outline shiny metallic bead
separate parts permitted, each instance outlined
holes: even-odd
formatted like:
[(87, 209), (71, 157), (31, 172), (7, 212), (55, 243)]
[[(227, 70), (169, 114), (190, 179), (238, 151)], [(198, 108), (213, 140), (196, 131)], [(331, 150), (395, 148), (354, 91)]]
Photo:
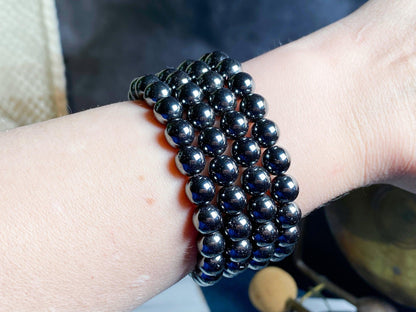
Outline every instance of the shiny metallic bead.
[(229, 259), (227, 260), (226, 261), (225, 268), (223, 273), (224, 277), (230, 278), (234, 277), (243, 272), (247, 269), (249, 264), (249, 260), (237, 261), (233, 261)]
[(210, 53), (204, 58), (204, 59), (207, 64), (213, 69), (223, 60), (230, 57), (227, 54), (221, 51), (214, 51)]
[(156, 118), (160, 123), (165, 124), (169, 121), (174, 119), (181, 118), (182, 118), (183, 110), (182, 106), (174, 97), (168, 96), (170, 97), (163, 98), (156, 102), (156, 103), (153, 108), (153, 111)]
[(261, 119), (256, 121), (253, 126), (251, 132), (252, 137), (256, 139), (259, 144), (263, 147), (270, 147), (274, 145), (277, 141), (279, 136), (279, 130), (275, 123), (273, 121), (263, 118)]
[(182, 71), (185, 71), (188, 66), (196, 60), (188, 59), (186, 60), (185, 60), (179, 64), (178, 69)]
[(198, 174), (204, 170), (205, 166), (205, 157), (202, 151), (198, 148), (194, 146), (185, 146), (180, 149), (175, 158), (175, 162), (178, 169), (182, 174), (191, 176)]
[(149, 85), (155, 82), (159, 81), (159, 78), (156, 76), (152, 74), (148, 75), (147, 75), (139, 77), (136, 82), (134, 86), (134, 90), (132, 90), (132, 94), (135, 98), (136, 99), (142, 99), (145, 88)]
[(252, 77), (248, 73), (242, 72), (238, 72), (240, 73), (235, 74), (230, 77), (228, 81), (228, 85), (231, 91), (233, 91), (236, 95), (241, 97), (242, 96), (247, 95), (252, 93), (254, 89), (254, 82)]
[(257, 163), (261, 155), (261, 151), (260, 147), (256, 141), (252, 138), (248, 137), (241, 137), (233, 142), (231, 152), (233, 157), (237, 163), (244, 167), (248, 167)]
[(172, 73), (176, 71), (176, 68), (171, 67), (167, 67), (169, 68), (166, 68), (157, 73), (156, 76), (162, 81), (166, 82), (166, 78)]
[(226, 150), (227, 144), (227, 140), (223, 132), (219, 128), (213, 127), (207, 127), (202, 129), (198, 137), (198, 143), (199, 147), (203, 150), (206, 155), (212, 156), (221, 155)]
[(206, 58), (213, 52), (208, 52), (206, 53), (199, 58), (199, 60), (204, 61), (202, 62), (206, 62)]
[(270, 261), (259, 261), (252, 259), (251, 259), (248, 267), (249, 269), (257, 271), (262, 269), (268, 266), (269, 262)]
[(197, 242), (197, 246), (199, 253), (203, 256), (207, 258), (212, 258), (222, 254), (225, 249), (225, 242), (224, 238), (220, 232), (214, 232), (214, 233), (203, 235), (199, 238)]
[(275, 251), (275, 245), (273, 244), (268, 244), (270, 245), (259, 246), (257, 245), (253, 246), (252, 257), (252, 259), (256, 261), (261, 262), (269, 261), (272, 257)]
[(266, 101), (263, 96), (256, 94), (251, 94), (244, 96), (241, 102), (240, 107), (240, 111), (249, 119), (253, 121), (256, 121), (262, 119), (266, 114), (268, 105)]
[(279, 233), (277, 240), (278, 244), (281, 246), (286, 246), (291, 245), (296, 243), (300, 236), (300, 232), (298, 226), (291, 226), (293, 227), (285, 228), (280, 228)]
[(226, 237), (233, 241), (239, 241), (237, 240), (247, 239), (251, 234), (252, 230), (252, 226), (250, 221), (248, 217), (243, 213), (239, 213), (237, 214), (228, 216), (224, 224), (224, 233)]
[(297, 198), (299, 191), (298, 183), (292, 176), (286, 175), (280, 175), (275, 177), (272, 181), (271, 186), (271, 196), (277, 201), (281, 203), (285, 203), (293, 201)]
[(213, 182), (209, 177), (197, 175), (190, 178), (187, 183), (185, 187), (186, 192), (187, 196), (192, 203), (197, 204), (208, 203), (212, 201), (215, 195), (215, 186)]
[(242, 187), (245, 191), (251, 195), (257, 196), (262, 195), (270, 188), (270, 177), (268, 173), (264, 168), (259, 166), (253, 165), (244, 171), (241, 177), (241, 181)]
[(277, 217), (276, 218), (279, 225), (283, 228), (285, 228), (293, 226), (297, 224), (298, 224), (301, 219), (302, 215), (301, 211), (297, 205), (293, 202), (289, 202), (280, 206), (278, 209)]
[(211, 204), (202, 204), (197, 207), (193, 215), (193, 223), (198, 232), (205, 234), (209, 234), (218, 231), (222, 228), (223, 223), (221, 213), (218, 208)]
[(257, 223), (263, 223), (274, 220), (275, 216), (276, 216), (277, 208), (273, 200), (268, 195), (264, 194), (264, 195), (253, 197), (250, 199), (248, 207), (248, 212), (253, 221)]
[(262, 246), (269, 245), (274, 243), (278, 237), (279, 233), (278, 229), (274, 223), (275, 222), (268, 221), (267, 222), (259, 224), (258, 226), (253, 229), (253, 237), (252, 235), (253, 240), (258, 246)]
[(235, 139), (245, 136), (248, 130), (249, 126), (247, 118), (240, 112), (232, 110), (233, 111), (228, 111), (224, 113), (220, 121), (220, 127), (228, 137)]
[(219, 255), (215, 257), (209, 258), (203, 257), (199, 255), (198, 258), (196, 268), (197, 266), (197, 270), (199, 270), (207, 275), (213, 276), (217, 276), (219, 274), (224, 270), (225, 264), (225, 259), (223, 255)]
[(192, 123), (194, 127), (200, 129), (208, 127), (213, 126), (215, 121), (215, 116), (214, 111), (211, 106), (205, 103), (201, 102), (201, 103), (194, 105), (193, 105), (189, 107), (187, 115), (188, 115), (188, 120)]
[(224, 186), (228, 186), (234, 183), (238, 176), (239, 172), (236, 162), (230, 156), (224, 155), (220, 155), (211, 160), (209, 167), (209, 174), (212, 180), (219, 185)]
[(282, 246), (278, 244), (275, 248), (274, 250), (273, 257), (282, 258), (286, 257), (291, 254), (292, 254), (294, 250), (296, 245), (294, 244), (290, 245)]
[(211, 93), (223, 87), (224, 81), (221, 75), (216, 72), (212, 71), (208, 71), (196, 79), (196, 82), (200, 87), (204, 93), (204, 94), (208, 96)]
[(236, 105), (236, 99), (234, 93), (230, 90), (226, 88), (220, 88), (211, 93), (209, 97), (209, 102), (212, 107), (217, 114), (222, 114), (227, 111), (232, 111), (235, 109)]
[(198, 60), (196, 60), (189, 64), (185, 71), (191, 78), (194, 81), (198, 78), (203, 74), (209, 71), (210, 69), (209, 64), (208, 66), (205, 62)]
[(206, 274), (200, 270), (196, 270), (192, 272), (191, 276), (194, 281), (200, 286), (202, 287), (206, 287), (211, 286), (215, 284), (222, 278), (222, 274), (221, 273), (217, 275), (214, 276)]
[(230, 77), (240, 72), (241, 72), (241, 63), (234, 59), (230, 58), (227, 58), (218, 63), (218, 64), (215, 68), (216, 71), (226, 80)]
[(276, 175), (281, 174), (287, 171), (290, 165), (290, 156), (284, 148), (277, 146), (273, 146), (268, 148), (264, 151), (262, 159), (262, 163), (265, 169), (271, 174)]
[(170, 87), (165, 83), (161, 81), (157, 81), (150, 84), (144, 89), (143, 97), (147, 104), (153, 107), (154, 104), (161, 99), (170, 96), (171, 92)]
[(252, 245), (249, 239), (244, 239), (236, 241), (231, 241), (227, 244), (227, 248), (225, 252), (231, 261), (238, 262), (240, 262), (246, 260), (251, 256), (252, 252)]
[(182, 86), (190, 82), (191, 80), (188, 74), (183, 71), (179, 70), (175, 70), (175, 71), (168, 75), (166, 79), (166, 83), (170, 86), (173, 92), (175, 92)]
[(168, 122), (165, 129), (165, 136), (169, 144), (174, 147), (186, 146), (192, 144), (195, 136), (195, 132), (193, 127), (191, 123), (186, 120), (180, 119), (173, 119)]
[(220, 189), (218, 193), (217, 203), (219, 208), (224, 212), (228, 214), (236, 214), (242, 212), (245, 208), (247, 204), (247, 199), (245, 193), (239, 186), (232, 185), (230, 186), (226, 186)]
[(201, 102), (202, 98), (202, 91), (199, 86), (192, 82), (190, 82), (184, 85), (183, 85), (176, 90), (176, 96), (179, 101), (183, 106), (187, 107), (198, 104)]
[(134, 101), (139, 99), (138, 95), (137, 97), (135, 92), (136, 90), (136, 86), (140, 78), (141, 77), (136, 77), (138, 78), (135, 78), (131, 81), (128, 94), (128, 98), (130, 101)]

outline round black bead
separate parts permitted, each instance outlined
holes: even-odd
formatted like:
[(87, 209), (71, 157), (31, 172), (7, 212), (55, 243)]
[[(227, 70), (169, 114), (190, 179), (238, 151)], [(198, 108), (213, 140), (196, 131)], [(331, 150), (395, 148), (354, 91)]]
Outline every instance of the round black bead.
[(239, 213), (237, 214), (228, 216), (224, 224), (224, 232), (226, 236), (233, 241), (236, 241), (248, 238), (250, 235), (252, 230), (252, 226), (250, 221), (248, 217), (243, 213)]
[(291, 245), (296, 243), (299, 238), (300, 234), (300, 232), (298, 226), (291, 226), (293, 227), (285, 228), (281, 228), (277, 239), (279, 245), (282, 246), (286, 246)]
[(205, 165), (205, 157), (202, 151), (198, 148), (194, 146), (185, 146), (180, 149), (175, 158), (175, 160), (177, 167), (182, 174), (191, 176), (200, 173), (204, 169)]
[(226, 58), (219, 62), (215, 69), (224, 79), (227, 79), (232, 76), (240, 72), (241, 72), (241, 63), (234, 59), (230, 58)]
[(199, 238), (197, 242), (197, 247), (200, 254), (205, 257), (210, 258), (217, 257), (217, 256), (222, 254), (225, 249), (225, 242), (224, 238), (220, 232), (215, 232), (210, 234), (204, 235)]
[(221, 88), (217, 90), (216, 90), (212, 93), (211, 93), (209, 97), (209, 101), (210, 105), (214, 108), (214, 110), (217, 114), (221, 114), (227, 111), (232, 111), (235, 109), (236, 105), (236, 99), (234, 93), (230, 90), (226, 88)]
[(277, 201), (281, 203), (285, 203), (293, 201), (297, 198), (299, 191), (298, 183), (292, 176), (286, 175), (276, 176), (272, 181), (271, 186), (271, 194), (273, 198)]
[(179, 64), (178, 69), (178, 70), (185, 71), (188, 66), (196, 60), (188, 59), (186, 60), (185, 60)]
[(192, 272), (192, 278), (198, 285), (202, 287), (206, 287), (211, 286), (215, 284), (222, 278), (222, 274), (220, 272), (218, 275), (214, 275), (216, 276), (206, 274), (200, 270), (197, 270)]
[(290, 163), (290, 157), (286, 150), (278, 146), (272, 146), (264, 151), (262, 159), (262, 163), (265, 169), (271, 174), (276, 175), (281, 174), (288, 170)]
[(256, 141), (252, 138), (247, 137), (243, 137), (238, 139), (233, 142), (231, 151), (233, 156), (237, 163), (244, 167), (248, 167), (257, 163), (261, 155), (261, 151), (260, 147)]
[(208, 95), (216, 90), (222, 88), (224, 83), (223, 79), (221, 75), (213, 71), (208, 71), (200, 76), (200, 77), (196, 79), (196, 82), (200, 87), (205, 94), (206, 95)]
[(172, 73), (176, 71), (176, 69), (177, 68), (169, 67), (162, 70), (158, 73), (156, 75), (160, 80), (166, 82), (166, 78)]
[(268, 266), (269, 262), (270, 261), (257, 261), (253, 259), (251, 259), (248, 267), (249, 269), (257, 271), (262, 269)]
[(270, 147), (274, 145), (277, 141), (279, 136), (279, 132), (278, 128), (274, 122), (270, 120), (263, 118), (261, 119), (256, 121), (253, 126), (251, 131), (252, 137), (254, 137), (262, 147)]
[(171, 92), (170, 87), (164, 82), (160, 81), (156, 81), (146, 87), (143, 94), (143, 97), (147, 104), (151, 105), (152, 106), (158, 101), (163, 98), (170, 96)]
[(300, 220), (302, 216), (301, 210), (299, 208), (294, 202), (291, 202), (284, 204), (279, 207), (277, 215), (277, 220), (280, 226), (284, 228), (293, 226), (299, 223)]
[(230, 241), (229, 244), (227, 243), (226, 255), (228, 256), (230, 260), (236, 262), (240, 262), (246, 260), (251, 256), (252, 250), (252, 245), (249, 239), (241, 239), (243, 240), (235, 241)]
[(261, 262), (267, 261), (271, 259), (275, 251), (275, 245), (273, 244), (268, 244), (270, 245), (259, 246), (255, 245), (254, 247), (253, 245), (252, 259), (256, 261)]
[(204, 61), (202, 62), (206, 62), (206, 58), (213, 52), (208, 52), (206, 53), (199, 58), (199, 60)]
[(234, 277), (239, 274), (243, 272), (247, 269), (249, 264), (249, 260), (237, 261), (233, 261), (229, 259), (230, 260), (227, 260), (225, 265), (225, 269), (223, 273), (224, 277), (230, 278)]
[(185, 146), (189, 145), (193, 142), (195, 135), (194, 129), (191, 123), (186, 120), (180, 119), (175, 119), (169, 121), (166, 126), (165, 131), (165, 136), (169, 144), (174, 147)]
[(190, 178), (187, 183), (185, 188), (187, 196), (192, 203), (197, 204), (207, 203), (212, 201), (215, 195), (215, 186), (213, 182), (209, 177), (197, 175)]
[(205, 62), (213, 69), (223, 60), (230, 57), (227, 54), (221, 51), (214, 51), (210, 53), (205, 57)]
[(140, 99), (143, 98), (143, 94), (146, 87), (151, 84), (155, 82), (159, 81), (159, 78), (156, 76), (152, 74), (148, 75), (146, 75), (138, 78), (138, 79), (135, 84), (134, 89), (132, 92), (132, 94), (136, 99)]
[(244, 114), (245, 114), (247, 118), (253, 121), (259, 120), (263, 118), (266, 114), (267, 108), (268, 105), (266, 101), (261, 95), (255, 94), (252, 94), (244, 96), (240, 104), (240, 111)]
[(128, 94), (128, 99), (132, 101), (140, 99), (139, 98), (136, 94), (136, 86), (138, 82), (140, 79), (140, 77), (136, 77), (138, 78), (135, 78), (131, 81)]
[(269, 189), (270, 185), (270, 177), (267, 171), (262, 167), (254, 165), (246, 169), (243, 173), (241, 177), (242, 188), (248, 193), (255, 196), (263, 195)]
[(225, 259), (222, 254), (212, 258), (201, 257), (203, 256), (198, 256), (197, 265), (196, 264), (197, 269), (206, 274), (212, 276), (216, 276), (221, 273), (224, 269), (225, 265)]
[(201, 102), (201, 103), (189, 107), (187, 115), (188, 115), (188, 119), (196, 128), (200, 129), (205, 128), (209, 126), (213, 126), (215, 121), (215, 115), (213, 110), (211, 106), (205, 103)]
[(190, 82), (178, 88), (176, 92), (177, 98), (182, 105), (186, 107), (198, 104), (201, 102), (202, 98), (202, 91), (199, 86), (192, 82)]
[(220, 189), (218, 193), (218, 197), (217, 202), (219, 208), (224, 212), (228, 214), (235, 214), (243, 211), (247, 204), (247, 199), (245, 193), (239, 186), (232, 185), (230, 186), (226, 186)]
[(220, 155), (226, 150), (227, 144), (227, 140), (223, 132), (219, 128), (213, 127), (207, 127), (202, 129), (198, 137), (198, 143), (199, 147), (203, 150), (206, 155), (213, 156)]
[(238, 178), (239, 172), (236, 162), (229, 156), (225, 155), (220, 155), (211, 160), (209, 167), (209, 174), (212, 180), (219, 185), (223, 186), (227, 186), (232, 184)]
[(274, 250), (273, 257), (282, 258), (286, 257), (291, 254), (294, 250), (296, 245), (294, 244), (283, 246), (282, 246), (278, 244), (275, 248)]
[(228, 137), (235, 139), (245, 136), (249, 128), (248, 121), (245, 116), (241, 113), (237, 111), (231, 110), (233, 111), (228, 111), (224, 113), (220, 121), (220, 127)]
[(176, 93), (176, 89), (177, 90), (182, 86), (190, 82), (191, 80), (188, 74), (183, 71), (179, 70), (175, 70), (175, 71), (168, 75), (166, 79), (166, 83), (171, 87), (172, 91)]
[(251, 198), (249, 202), (248, 211), (250, 216), (254, 221), (258, 223), (262, 223), (273, 220), (276, 216), (277, 208), (274, 202), (268, 195), (264, 194), (264, 195)]
[(185, 71), (191, 78), (191, 79), (195, 81), (198, 78), (203, 74), (209, 71), (210, 69), (209, 64), (208, 66), (205, 62), (198, 60), (196, 60), (189, 64)]
[(238, 96), (242, 96), (246, 95), (251, 94), (254, 89), (254, 82), (251, 76), (247, 73), (243, 72), (239, 72), (230, 77), (228, 81), (228, 85), (231, 91), (232, 91)]
[(181, 118), (182, 118), (183, 110), (182, 106), (174, 97), (168, 96), (170, 97), (162, 98), (161, 100), (157, 101), (153, 108), (153, 111), (156, 118), (160, 123), (165, 124), (169, 121), (174, 119)]
[(259, 246), (262, 246), (269, 245), (275, 242), (278, 237), (279, 233), (278, 229), (274, 223), (275, 222), (268, 221), (267, 222), (260, 224), (256, 227), (254, 228), (253, 233), (253, 239), (255, 243)]
[(214, 205), (210, 204), (202, 204), (197, 207), (193, 215), (193, 223), (198, 232), (205, 234), (209, 234), (217, 231), (221, 229), (223, 224), (222, 219), (221, 212)]

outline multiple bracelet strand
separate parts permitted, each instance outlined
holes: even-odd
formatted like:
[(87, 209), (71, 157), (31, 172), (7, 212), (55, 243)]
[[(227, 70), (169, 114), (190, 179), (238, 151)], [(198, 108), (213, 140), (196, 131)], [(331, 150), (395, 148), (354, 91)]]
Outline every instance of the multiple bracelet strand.
[[(211, 286), (223, 277), (232, 278), (248, 268), (258, 270), (267, 266), (271, 262), (280, 261), (292, 253), (299, 234), (298, 224), (301, 218), (301, 211), (294, 202), (299, 192), (297, 181), (286, 173), (290, 164), (290, 158), (286, 150), (276, 145), (280, 132), (273, 121), (266, 119), (267, 102), (261, 95), (253, 93), (254, 83), (250, 74), (241, 71), (241, 64), (219, 50), (206, 54), (198, 60), (186, 60), (176, 68), (167, 68), (156, 74), (136, 78), (131, 82), (128, 94), (129, 101), (144, 100), (151, 107), (157, 120), (166, 125), (165, 134), (168, 143), (179, 150), (174, 160), (180, 172), (189, 177), (185, 190), (189, 200), (196, 205), (192, 223), (200, 234), (197, 242), (198, 260), (191, 277), (201, 286)], [(231, 142), (230, 153), (225, 152)], [(200, 175), (207, 168), (208, 175)]]

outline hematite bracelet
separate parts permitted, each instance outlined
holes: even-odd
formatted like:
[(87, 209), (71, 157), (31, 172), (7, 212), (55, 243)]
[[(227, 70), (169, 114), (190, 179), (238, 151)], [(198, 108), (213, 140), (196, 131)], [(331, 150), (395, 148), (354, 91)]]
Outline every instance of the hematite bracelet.
[[(196, 205), (192, 223), (200, 234), (197, 242), (198, 256), (196, 267), (191, 276), (201, 286), (210, 286), (219, 281), (222, 276), (229, 278), (234, 277), (248, 268), (258, 270), (267, 266), (271, 262), (280, 261), (292, 253), (299, 234), (298, 224), (301, 218), (301, 211), (294, 202), (299, 191), (295, 178), (285, 174), (290, 165), (290, 157), (285, 149), (276, 145), (280, 132), (273, 121), (266, 119), (267, 102), (261, 95), (253, 93), (254, 83), (250, 74), (241, 71), (241, 64), (219, 50), (206, 54), (198, 60), (185, 60), (176, 68), (167, 68), (156, 74), (136, 78), (131, 82), (128, 94), (129, 101), (143, 100), (152, 107), (156, 118), (161, 124), (166, 124), (165, 135), (169, 144), (179, 149), (175, 161), (180, 172), (189, 177), (185, 191), (190, 201)], [(230, 143), (231, 147), (229, 155), (224, 153)], [(207, 168), (208, 176), (200, 174)], [(252, 131), (248, 134), (250, 122)]]

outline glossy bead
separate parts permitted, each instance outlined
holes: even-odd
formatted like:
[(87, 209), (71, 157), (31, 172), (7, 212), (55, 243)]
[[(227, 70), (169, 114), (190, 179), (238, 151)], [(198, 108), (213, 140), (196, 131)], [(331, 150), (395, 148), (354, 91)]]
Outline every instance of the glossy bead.
[(221, 51), (214, 51), (210, 53), (205, 57), (205, 62), (213, 69), (223, 60), (230, 57), (227, 54)]
[(241, 181), (242, 187), (245, 191), (251, 195), (257, 196), (262, 195), (269, 189), (270, 185), (270, 177), (267, 171), (262, 167), (254, 165), (246, 169), (243, 173), (241, 177)]
[(277, 239), (279, 245), (281, 246), (285, 246), (295, 244), (299, 238), (300, 234), (298, 226), (291, 226), (293, 227), (285, 228), (281, 228)]
[(205, 128), (211, 126), (213, 126), (215, 121), (215, 115), (213, 110), (211, 106), (205, 103), (201, 102), (201, 103), (189, 107), (187, 115), (188, 115), (188, 119), (193, 125), (195, 127), (199, 129)]
[(279, 131), (276, 125), (273, 121), (263, 118), (261, 119), (256, 121), (253, 126), (251, 131), (252, 137), (256, 139), (259, 144), (263, 147), (270, 147), (274, 145), (277, 141), (279, 136)]
[(266, 101), (261, 95), (255, 94), (251, 94), (243, 97), (243, 98), (240, 105), (240, 111), (244, 114), (245, 114), (247, 118), (253, 121), (256, 121), (262, 119), (266, 114), (268, 105)]
[(145, 88), (149, 85), (155, 82), (159, 81), (159, 78), (156, 76), (152, 74), (148, 75), (146, 75), (138, 78), (138, 79), (136, 82), (134, 91), (132, 92), (133, 96), (135, 96), (136, 99), (142, 99)]
[(212, 258), (208, 258), (200, 256), (198, 256), (197, 265), (196, 264), (197, 269), (206, 274), (212, 276), (216, 276), (221, 273), (224, 269), (225, 265), (225, 259), (222, 254)]
[(277, 220), (280, 226), (284, 228), (290, 227), (295, 225), (298, 224), (301, 219), (302, 214), (301, 211), (297, 205), (293, 202), (289, 202), (289, 203), (284, 204), (279, 207), (277, 215)]
[(179, 70), (176, 70), (170, 74), (166, 79), (166, 83), (171, 87), (172, 91), (176, 92), (180, 87), (190, 82), (191, 80), (188, 74), (183, 71)]
[(281, 174), (288, 170), (290, 163), (290, 157), (286, 150), (281, 147), (277, 146), (272, 146), (264, 151), (262, 159), (262, 163), (265, 169), (271, 174), (276, 175)]
[(233, 241), (239, 241), (237, 240), (247, 239), (250, 235), (252, 230), (252, 226), (250, 221), (248, 217), (243, 213), (239, 213), (237, 214), (228, 216), (224, 224), (224, 230), (225, 236)]
[(275, 251), (275, 245), (273, 244), (268, 244), (270, 245), (259, 246), (255, 245), (254, 247), (253, 245), (252, 259), (260, 262), (269, 261), (273, 255)]
[(253, 270), (257, 271), (262, 269), (268, 266), (269, 262), (270, 261), (258, 261), (253, 259), (251, 260), (250, 260), (248, 268), (252, 270)]
[(196, 60), (188, 59), (186, 60), (185, 60), (178, 65), (178, 70), (185, 71), (188, 66)]
[(202, 75), (210, 70), (210, 68), (205, 62), (198, 60), (196, 60), (189, 64), (185, 71), (191, 78), (194, 81)]
[(199, 86), (192, 82), (190, 82), (178, 88), (176, 92), (177, 98), (182, 105), (186, 107), (192, 106), (200, 103), (202, 99), (202, 91)]
[(230, 156), (224, 155), (220, 155), (211, 160), (209, 167), (209, 174), (212, 180), (219, 185), (224, 186), (232, 185), (239, 175), (239, 171), (236, 163)]
[(218, 231), (222, 228), (223, 223), (221, 213), (218, 208), (211, 204), (202, 204), (197, 207), (193, 215), (193, 222), (194, 226), (197, 230), (199, 232), (203, 234), (209, 234)]
[(175, 158), (175, 162), (178, 169), (182, 174), (186, 175), (190, 175), (190, 176), (198, 174), (204, 170), (205, 166), (205, 157), (200, 149), (194, 146), (185, 146), (180, 149)]
[(199, 60), (204, 61), (202, 62), (206, 62), (206, 58), (213, 52), (208, 52), (206, 53), (199, 58)]
[(249, 239), (241, 239), (243, 240), (234, 241), (230, 241), (227, 245), (226, 254), (229, 258), (232, 261), (236, 262), (240, 262), (246, 260), (251, 256), (252, 250), (252, 245)]
[(223, 132), (219, 128), (213, 127), (208, 127), (203, 129), (202, 129), (198, 137), (198, 143), (199, 147), (203, 150), (206, 155), (212, 156), (221, 155), (226, 150), (227, 144), (227, 140)]
[(211, 286), (215, 284), (221, 279), (222, 275), (223, 274), (219, 274), (214, 276), (206, 274), (200, 270), (196, 270), (192, 272), (191, 276), (192, 278), (198, 285), (202, 287), (206, 287)]
[(182, 118), (183, 110), (182, 106), (174, 97), (168, 96), (170, 97), (162, 98), (161, 100), (157, 101), (153, 108), (153, 111), (156, 118), (160, 123), (165, 124), (169, 121), (174, 119), (181, 118)]
[(131, 94), (130, 90), (128, 93), (128, 99), (129, 101), (133, 101), (138, 100)]
[(234, 59), (230, 58), (226, 58), (219, 62), (215, 69), (223, 78), (227, 80), (230, 77), (240, 72), (241, 72), (241, 63)]
[(258, 226), (253, 229), (253, 236), (252, 236), (254, 241), (258, 246), (262, 246), (269, 245), (275, 242), (278, 237), (279, 234), (278, 229), (274, 223), (270, 221), (267, 221), (267, 222), (259, 224)]
[(290, 245), (283, 246), (277, 245), (274, 250), (273, 257), (277, 257), (280, 258), (285, 257), (293, 253), (294, 250), (296, 245), (294, 244)]
[(254, 82), (251, 76), (247, 73), (243, 72), (238, 72), (240, 73), (235, 74), (230, 77), (228, 81), (228, 85), (231, 91), (233, 91), (236, 95), (241, 97), (242, 96), (246, 95), (251, 94), (254, 89)]
[(236, 99), (234, 93), (230, 90), (226, 88), (220, 88), (211, 93), (209, 97), (209, 102), (212, 107), (217, 114), (222, 114), (227, 111), (232, 111), (235, 109), (236, 105)]
[(176, 68), (171, 67), (167, 67), (169, 68), (166, 68), (157, 73), (156, 76), (162, 81), (166, 82), (166, 78), (172, 73), (176, 71)]
[(250, 199), (248, 207), (248, 212), (253, 221), (257, 223), (263, 223), (274, 220), (275, 216), (276, 216), (277, 208), (274, 202), (268, 195), (264, 194), (264, 195), (253, 197)]
[(138, 100), (139, 98), (136, 94), (136, 86), (140, 78), (141, 77), (136, 77), (138, 78), (135, 78), (131, 81), (128, 94), (128, 99), (131, 101)]
[(237, 163), (244, 167), (248, 167), (257, 163), (261, 155), (261, 151), (260, 147), (256, 141), (252, 138), (247, 137), (243, 137), (238, 139), (233, 142), (231, 152), (233, 157)]
[(293, 201), (297, 198), (299, 191), (298, 183), (294, 178), (288, 175), (281, 175), (276, 177), (272, 180), (271, 187), (271, 194), (273, 198), (277, 201), (281, 203), (285, 203)]
[(230, 186), (226, 186), (220, 189), (218, 193), (218, 197), (217, 202), (219, 209), (228, 214), (236, 214), (243, 211), (247, 204), (247, 199), (245, 193), (239, 186), (232, 185)]
[(245, 136), (248, 130), (249, 126), (248, 121), (245, 116), (241, 113), (237, 111), (231, 110), (233, 111), (228, 111), (224, 113), (220, 121), (220, 127), (229, 138), (236, 139)]
[(171, 92), (170, 87), (165, 83), (161, 81), (156, 81), (146, 87), (144, 91), (143, 96), (144, 99), (148, 105), (152, 106), (158, 101), (163, 98), (170, 96)]
[(223, 87), (224, 82), (222, 76), (219, 74), (213, 71), (208, 71), (196, 79), (196, 82), (200, 87), (204, 93), (204, 94), (208, 96), (211, 93)]
[(220, 232), (214, 232), (214, 233), (203, 235), (198, 239), (197, 243), (197, 247), (200, 254), (205, 257), (210, 258), (217, 257), (217, 256), (222, 254), (225, 249), (225, 242), (224, 238)]
[(212, 201), (215, 195), (215, 186), (213, 182), (209, 177), (197, 175), (190, 178), (187, 183), (185, 187), (186, 192), (187, 196), (192, 203), (197, 204), (207, 203)]
[(180, 119), (175, 119), (169, 121), (166, 126), (165, 131), (165, 136), (169, 144), (174, 147), (186, 146), (191, 144), (193, 142), (195, 135), (194, 129), (191, 123), (186, 120)]
[(234, 277), (239, 274), (243, 272), (248, 268), (249, 262), (248, 260), (238, 261), (233, 261), (229, 259), (226, 262), (224, 272), (223, 271), (224, 277), (225, 277), (229, 278)]

